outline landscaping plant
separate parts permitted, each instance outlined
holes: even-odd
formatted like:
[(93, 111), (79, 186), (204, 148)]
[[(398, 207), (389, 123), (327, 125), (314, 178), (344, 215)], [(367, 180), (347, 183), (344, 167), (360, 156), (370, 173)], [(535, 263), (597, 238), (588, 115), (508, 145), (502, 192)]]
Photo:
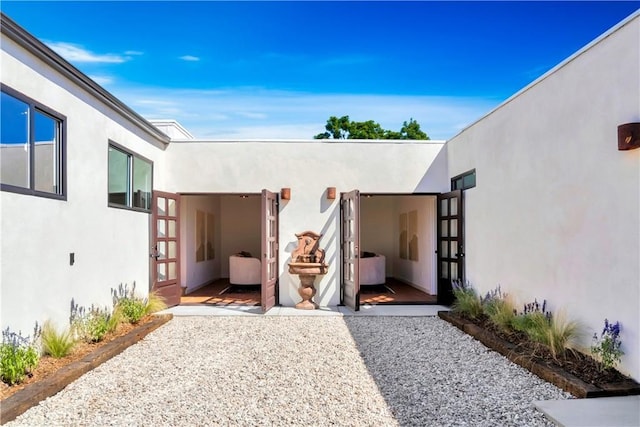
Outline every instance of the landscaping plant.
[(613, 368), (621, 361), (621, 357), (624, 353), (621, 349), (622, 342), (619, 336), (621, 328), (619, 322), (613, 323), (609, 323), (605, 318), (603, 330), (599, 339), (595, 332), (593, 338), (594, 343), (591, 348), (591, 352), (594, 357), (600, 361), (600, 364), (603, 370)]
[(478, 318), (483, 313), (483, 309), (481, 300), (474, 289), (467, 283), (465, 283), (461, 280), (457, 279), (452, 281), (453, 292), (455, 300), (452, 306), (452, 310), (457, 313), (472, 319)]
[(55, 358), (61, 358), (68, 355), (76, 344), (73, 334), (68, 329), (61, 332), (58, 332), (54, 325), (50, 321), (46, 321), (43, 326), (42, 330), (41, 341), (43, 354), (49, 355)]
[(76, 339), (80, 339), (90, 343), (101, 341), (107, 333), (115, 330), (119, 322), (119, 317), (117, 312), (112, 313), (106, 308), (100, 308), (92, 305), (88, 310), (72, 303), (71, 318), (71, 328)]
[(511, 298), (507, 295), (503, 295), (500, 299), (493, 299), (488, 303), (483, 306), (484, 313), (488, 316), (489, 319), (495, 326), (508, 333), (513, 329), (513, 323), (516, 316), (516, 312), (514, 304)]
[(582, 331), (580, 324), (578, 322), (567, 320), (565, 314), (561, 313), (558, 315), (550, 318), (549, 324), (546, 337), (543, 343), (548, 346), (554, 358), (557, 358), (558, 355), (563, 355), (565, 350), (573, 348), (575, 343), (580, 336)]
[(127, 285), (120, 284), (117, 290), (112, 289), (112, 293), (114, 304), (114, 310), (121, 314), (124, 320), (132, 324), (138, 323), (147, 312), (148, 301), (136, 296), (135, 293), (135, 281), (130, 291)]
[(0, 344), (0, 374), (2, 381), (10, 385), (21, 383), (28, 374), (30, 374), (37, 365), (39, 360), (39, 353), (35, 345), (39, 330), (36, 324), (36, 329), (34, 333), (34, 339), (32, 340), (28, 337), (24, 337), (19, 333), (10, 332), (9, 328), (2, 331), (2, 344)]
[(153, 291), (149, 293), (147, 300), (146, 298), (145, 314), (151, 314), (156, 312), (161, 311), (167, 308), (167, 305), (164, 298), (156, 292)]

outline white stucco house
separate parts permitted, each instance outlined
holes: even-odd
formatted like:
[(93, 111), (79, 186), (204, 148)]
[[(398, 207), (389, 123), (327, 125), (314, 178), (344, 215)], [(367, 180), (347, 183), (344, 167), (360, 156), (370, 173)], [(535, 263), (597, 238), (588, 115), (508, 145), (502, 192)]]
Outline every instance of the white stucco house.
[[(620, 369), (640, 380), (640, 149), (618, 150), (618, 126), (640, 122), (640, 12), (635, 13), (447, 141), (199, 141), (175, 121), (147, 121), (2, 13), (0, 71), (2, 97), (0, 155), (1, 327), (29, 332), (35, 323), (50, 319), (62, 324), (68, 321), (70, 303), (111, 305), (111, 289), (134, 282), (141, 294), (155, 288), (176, 305), (184, 288), (189, 292), (229, 273), (228, 257), (244, 249), (261, 257), (263, 310), (275, 305), (292, 306), (299, 300), (297, 279), (286, 268), (299, 231), (311, 230), (321, 233), (329, 271), (316, 279), (316, 302), (322, 306), (347, 305), (359, 309), (358, 254), (363, 250), (386, 254), (386, 272), (448, 303), (451, 299), (451, 278), (465, 278), (483, 294), (499, 285), (522, 302), (546, 299), (552, 311), (563, 311), (591, 331), (599, 331), (605, 318), (622, 323), (625, 355)], [(204, 258), (199, 254), (203, 221), (209, 245)], [(416, 256), (403, 256), (407, 244)]]

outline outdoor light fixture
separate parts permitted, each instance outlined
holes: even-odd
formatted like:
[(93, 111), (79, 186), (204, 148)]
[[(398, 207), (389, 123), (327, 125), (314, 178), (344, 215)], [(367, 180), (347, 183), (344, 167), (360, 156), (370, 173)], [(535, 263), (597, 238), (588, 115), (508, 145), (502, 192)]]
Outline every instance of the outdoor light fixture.
[(640, 148), (640, 122), (636, 122), (634, 123), (629, 123), (623, 124), (618, 126), (618, 150), (629, 150), (633, 149)]
[(326, 191), (327, 197), (327, 199), (332, 200), (334, 200), (336, 197), (336, 188), (334, 187), (328, 187)]
[(282, 188), (281, 191), (281, 199), (284, 200), (290, 200), (291, 196), (291, 189), (289, 188)]

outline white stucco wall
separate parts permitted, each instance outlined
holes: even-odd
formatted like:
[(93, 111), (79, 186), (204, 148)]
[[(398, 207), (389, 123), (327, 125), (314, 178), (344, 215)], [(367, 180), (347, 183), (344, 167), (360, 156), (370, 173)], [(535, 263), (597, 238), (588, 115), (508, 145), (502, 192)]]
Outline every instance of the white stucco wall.
[(323, 234), (320, 246), (325, 249), (329, 268), (328, 274), (317, 280), (316, 302), (324, 306), (339, 304), (339, 197), (334, 200), (326, 200), (326, 187), (336, 187), (338, 193), (357, 189), (366, 193), (405, 193), (437, 191), (448, 184), (441, 164), (437, 166), (438, 173), (426, 173), (443, 146), (442, 142), (399, 142), (345, 141), (341, 142), (311, 141), (285, 142), (199, 142), (172, 143), (166, 151), (165, 191), (191, 193), (255, 193), (264, 188), (278, 192), (284, 187), (291, 188), (291, 200), (282, 200), (280, 204), (280, 303), (290, 307), (299, 301), (297, 276), (290, 275), (287, 270), (290, 254), (297, 245), (295, 234), (307, 230), (312, 230)]
[(583, 323), (586, 333), (583, 344), (589, 346), (592, 332), (601, 332), (604, 318), (621, 322), (624, 355), (622, 369), (640, 379), (640, 150), (617, 151), (617, 125), (640, 121), (640, 19), (637, 13), (634, 18), (576, 55), (448, 142), (446, 146), (450, 177), (474, 168), (477, 172), (477, 187), (465, 191), (466, 277), (483, 293), (499, 285), (521, 302), (547, 299), (553, 312), (565, 310), (568, 316)]
[[(67, 117), (66, 126), (67, 160), (67, 200), (63, 201), (6, 192), (0, 192), (1, 261), (0, 282), (0, 327), (30, 333), (35, 323), (49, 319), (61, 326), (67, 326), (71, 299), (82, 305), (111, 305), (111, 290), (119, 285), (136, 283), (138, 291), (144, 295), (149, 287), (149, 214), (107, 207), (107, 172), (108, 142), (112, 140), (155, 162), (156, 184), (162, 184), (157, 172), (162, 168), (160, 142), (155, 146), (144, 140), (141, 132), (62, 76), (25, 51), (3, 35), (0, 61), (2, 65), (0, 77), (2, 83)], [(69, 253), (75, 253), (75, 264), (70, 266)]]

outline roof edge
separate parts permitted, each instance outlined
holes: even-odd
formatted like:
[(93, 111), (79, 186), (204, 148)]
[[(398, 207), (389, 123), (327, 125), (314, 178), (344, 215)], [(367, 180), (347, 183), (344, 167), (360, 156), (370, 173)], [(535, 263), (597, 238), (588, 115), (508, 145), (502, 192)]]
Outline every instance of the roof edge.
[(2, 12), (0, 12), (0, 32), (5, 35), (49, 66), (85, 90), (143, 131), (164, 144), (170, 143), (170, 138), (129, 107), (51, 49)]

